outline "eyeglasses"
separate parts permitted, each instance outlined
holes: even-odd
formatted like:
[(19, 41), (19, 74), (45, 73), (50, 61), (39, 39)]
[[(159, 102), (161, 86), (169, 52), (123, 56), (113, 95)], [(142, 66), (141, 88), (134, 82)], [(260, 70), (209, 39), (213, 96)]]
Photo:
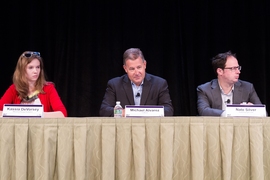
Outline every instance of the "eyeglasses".
[(24, 56), (28, 58), (29, 58), (34, 55), (39, 56), (40, 56), (40, 52), (27, 52), (22, 55)]
[(230, 69), (232, 71), (236, 71), (238, 68), (239, 72), (242, 68), (241, 66), (237, 66), (233, 67), (227, 67), (223, 69)]

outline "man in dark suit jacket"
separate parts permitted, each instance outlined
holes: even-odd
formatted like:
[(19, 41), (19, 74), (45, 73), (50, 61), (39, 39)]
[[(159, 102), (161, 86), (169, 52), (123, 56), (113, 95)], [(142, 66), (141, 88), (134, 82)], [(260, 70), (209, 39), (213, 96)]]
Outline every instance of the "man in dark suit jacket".
[(215, 72), (218, 78), (211, 81), (201, 85), (197, 86), (197, 97), (198, 95), (197, 103), (197, 107), (199, 115), (204, 116), (225, 116), (226, 112), (225, 111), (226, 104), (262, 104), (255, 90), (254, 85), (246, 81), (239, 80), (239, 78), (241, 67), (239, 65), (235, 55), (228, 51), (228, 52), (219, 54), (212, 59), (212, 65)]
[[(168, 85), (166, 80), (160, 77), (149, 74), (145, 72), (146, 66), (146, 61), (140, 49), (136, 48), (131, 48), (126, 50), (123, 56), (123, 67), (127, 74), (123, 75), (124, 76), (114, 78), (108, 81), (106, 91), (101, 105), (100, 112), (100, 116), (112, 116), (114, 115), (113, 111), (116, 101), (120, 101), (123, 108), (127, 105), (160, 105), (164, 106), (164, 112), (165, 116), (173, 116), (173, 108), (169, 92)], [(122, 115), (124, 117), (124, 109)]]

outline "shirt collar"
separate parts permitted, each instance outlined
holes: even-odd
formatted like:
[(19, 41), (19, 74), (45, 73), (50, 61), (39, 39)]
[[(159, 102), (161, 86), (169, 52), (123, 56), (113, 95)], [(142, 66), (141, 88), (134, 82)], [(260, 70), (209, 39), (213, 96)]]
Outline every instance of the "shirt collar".
[[(132, 85), (136, 86), (136, 84), (135, 83), (131, 81), (131, 85), (134, 86)], [(140, 85), (141, 87), (143, 85), (144, 81), (142, 81)]]
[[(234, 90), (234, 86), (233, 84), (231, 91), (226, 95), (230, 95)], [(219, 83), (218, 81), (219, 87), (220, 89), (223, 94), (225, 94), (222, 88)]]

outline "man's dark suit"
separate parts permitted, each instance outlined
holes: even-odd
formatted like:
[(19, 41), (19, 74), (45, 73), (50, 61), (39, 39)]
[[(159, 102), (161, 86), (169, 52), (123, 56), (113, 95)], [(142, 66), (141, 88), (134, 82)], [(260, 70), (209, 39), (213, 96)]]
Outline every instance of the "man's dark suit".
[[(114, 78), (108, 81), (106, 91), (101, 105), (100, 112), (100, 116), (113, 116), (113, 109), (116, 103), (116, 101), (120, 101), (123, 108), (127, 105), (134, 105), (134, 97), (131, 82), (126, 74), (122, 76)], [(143, 87), (141, 97), (140, 105), (164, 105), (164, 112), (165, 116), (173, 116), (173, 108), (169, 93), (167, 81), (165, 79), (146, 73), (143, 84)]]
[[(221, 91), (217, 79), (215, 79), (211, 81), (201, 85), (197, 87), (197, 94), (198, 98), (197, 105), (199, 115), (204, 116), (219, 116), (223, 113), (222, 106), (222, 102)], [(233, 97), (233, 104), (239, 104), (243, 102), (250, 102), (254, 104), (261, 104), (261, 102), (254, 88), (253, 84), (250, 83), (246, 81), (238, 80), (239, 81), (234, 84)]]

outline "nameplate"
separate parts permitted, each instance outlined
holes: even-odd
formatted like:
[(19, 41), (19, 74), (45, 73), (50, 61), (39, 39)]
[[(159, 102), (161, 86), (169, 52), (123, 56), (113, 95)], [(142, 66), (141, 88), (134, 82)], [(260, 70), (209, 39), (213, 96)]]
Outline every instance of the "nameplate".
[(164, 117), (164, 106), (140, 105), (141, 106), (127, 105), (125, 107), (125, 117)]
[(2, 117), (42, 117), (43, 113), (43, 105), (37, 105), (19, 104), (4, 104), (2, 115)]
[(231, 105), (227, 105), (226, 108), (226, 116), (229, 117), (235, 116), (242, 117), (266, 117), (266, 110), (265, 105), (239, 105), (233, 104)]

